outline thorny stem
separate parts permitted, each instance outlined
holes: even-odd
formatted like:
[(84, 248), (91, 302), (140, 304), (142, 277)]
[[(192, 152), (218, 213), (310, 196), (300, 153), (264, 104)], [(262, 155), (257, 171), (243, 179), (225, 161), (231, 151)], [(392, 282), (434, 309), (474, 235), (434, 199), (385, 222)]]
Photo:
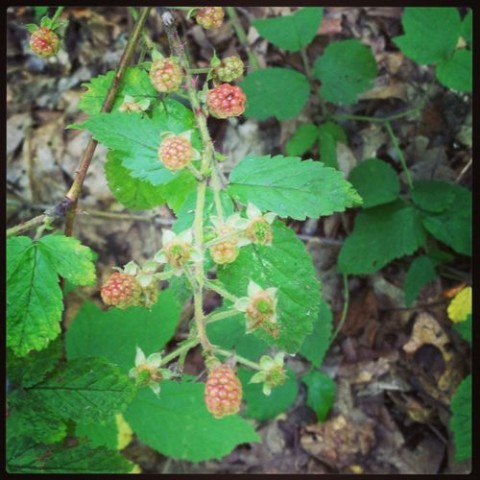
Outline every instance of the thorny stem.
[(185, 342), (172, 352), (164, 357), (161, 361), (160, 366), (163, 366), (167, 364), (177, 357), (179, 356), (198, 345), (200, 342), (200, 340), (195, 338), (196, 339), (190, 339)]
[(256, 363), (236, 354), (236, 353), (232, 352), (228, 350), (220, 349), (215, 349), (215, 353), (225, 356), (230, 357), (228, 356), (233, 356), (237, 362), (249, 367), (254, 370), (261, 370), (261, 368), (258, 363)]
[(242, 26), (234, 7), (225, 7), (225, 8), (230, 19), (233, 27), (240, 41), (244, 47), (246, 51), (249, 61), (250, 72), (254, 71), (260, 68), (260, 66), (257, 58), (249, 46), (247, 36)]
[(239, 298), (234, 295), (230, 293), (215, 283), (208, 280), (206, 280), (205, 283), (205, 287), (216, 292), (224, 298), (233, 302), (234, 302)]
[(239, 314), (238, 310), (230, 309), (228, 310), (222, 311), (218, 312), (218, 311), (211, 314), (206, 317), (206, 323), (208, 324), (216, 322)]
[(348, 275), (346, 274), (343, 275), (344, 293), (344, 304), (341, 317), (338, 325), (335, 331), (330, 340), (330, 345), (332, 345), (336, 337), (343, 327), (345, 321), (347, 316), (349, 305), (349, 296)]
[(231, 239), (239, 235), (237, 231), (233, 231), (221, 236), (220, 236), (206, 243), (205, 246), (206, 249), (223, 242)]

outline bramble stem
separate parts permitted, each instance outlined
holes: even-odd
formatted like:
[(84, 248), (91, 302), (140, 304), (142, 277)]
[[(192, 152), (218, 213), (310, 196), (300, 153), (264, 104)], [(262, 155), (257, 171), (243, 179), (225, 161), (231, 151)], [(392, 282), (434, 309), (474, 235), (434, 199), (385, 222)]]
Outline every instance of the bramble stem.
[(249, 46), (247, 36), (242, 26), (234, 7), (225, 7), (225, 8), (230, 19), (233, 27), (240, 41), (244, 47), (246, 51), (249, 61), (250, 72), (254, 71), (260, 68), (260, 66), (257, 58)]
[(238, 231), (233, 231), (231, 232), (213, 239), (205, 244), (206, 249), (223, 242), (231, 239), (237, 236), (238, 236)]
[(198, 339), (191, 339), (186, 341), (176, 349), (172, 352), (164, 357), (161, 361), (160, 366), (166, 365), (174, 359), (179, 356), (198, 345), (201, 341)]
[(343, 327), (345, 321), (347, 316), (349, 305), (349, 296), (348, 275), (346, 274), (343, 275), (344, 291), (344, 304), (341, 317), (338, 325), (335, 331), (330, 340), (330, 345), (332, 345), (336, 337)]
[(237, 362), (249, 367), (254, 370), (261, 370), (261, 368), (258, 363), (256, 363), (236, 354), (236, 353), (232, 352), (228, 350), (220, 349), (215, 349), (215, 353), (218, 354), (225, 356), (233, 356)]
[(210, 314), (206, 317), (206, 323), (208, 324), (216, 322), (237, 315), (241, 312), (237, 312), (239, 311), (232, 309), (228, 309), (230, 310), (221, 311), (219, 312), (217, 311)]
[(205, 287), (216, 292), (224, 298), (233, 302), (237, 301), (238, 297), (230, 293), (215, 283), (208, 280), (205, 280)]
[(407, 182), (410, 189), (413, 189), (413, 185), (411, 176), (404, 156), (402, 151), (399, 146), (398, 140), (393, 130), (389, 121), (385, 122), (385, 126), (392, 142), (396, 151), (406, 176)]
[(66, 7), (60, 6), (56, 9), (56, 11), (53, 17), (52, 18), (52, 26), (54, 27), (57, 20), (60, 16), (65, 8)]

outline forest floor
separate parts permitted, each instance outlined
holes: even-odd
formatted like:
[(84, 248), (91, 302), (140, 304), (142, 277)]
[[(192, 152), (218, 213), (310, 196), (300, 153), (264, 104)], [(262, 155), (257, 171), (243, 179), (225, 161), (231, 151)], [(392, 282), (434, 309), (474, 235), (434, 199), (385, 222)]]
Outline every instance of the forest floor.
[[(256, 423), (263, 443), (240, 446), (223, 459), (196, 464), (168, 459), (135, 440), (124, 453), (141, 466), (144, 473), (163, 473), (468, 473), (470, 462), (453, 462), (453, 440), (448, 428), (451, 396), (471, 367), (469, 347), (452, 330), (447, 314), (448, 291), (464, 282), (470, 283), (471, 264), (460, 260), (450, 278), (438, 277), (424, 288), (412, 307), (405, 308), (403, 286), (409, 263), (404, 257), (371, 276), (350, 277), (348, 285), (350, 301), (345, 323), (326, 356), (322, 370), (334, 379), (337, 387), (336, 402), (326, 422), (317, 423), (314, 413), (305, 405), (306, 389), (301, 384), (299, 397), (289, 410), (271, 421)], [(90, 134), (65, 127), (82, 119), (77, 106), (84, 90), (82, 83), (117, 66), (133, 22), (127, 7), (68, 8), (69, 24), (62, 49), (56, 57), (44, 61), (31, 53), (24, 24), (35, 21), (33, 7), (10, 7), (7, 12), (7, 220), (9, 227), (32, 217), (61, 200), (68, 189)], [(436, 82), (432, 68), (421, 67), (406, 59), (391, 42), (401, 31), (401, 7), (350, 8), (328, 7), (318, 35), (307, 51), (311, 64), (329, 41), (355, 37), (371, 47), (380, 69), (376, 83), (350, 111), (353, 115), (386, 116), (420, 106), (417, 114), (394, 121), (394, 128), (414, 178), (448, 180), (471, 189), (472, 173), (471, 97), (449, 91)], [(146, 212), (130, 212), (117, 202), (107, 187), (103, 170), (107, 150), (99, 144), (84, 185), (74, 234), (98, 253), (99, 286), (115, 265), (123, 265), (132, 258), (139, 262), (152, 256), (160, 247), (161, 227), (170, 225), (175, 217), (166, 206)], [(352, 230), (354, 211), (322, 219), (289, 222), (310, 251), (323, 286), (323, 296), (333, 310), (335, 326), (340, 318), (345, 299), (342, 276), (335, 270), (338, 253), (347, 232)], [(228, 122), (211, 120), (209, 124), (215, 144), (232, 165), (249, 153), (284, 154), (286, 142), (314, 105), (307, 106), (303, 117), (281, 122), (272, 118), (265, 121), (242, 118)], [(337, 144), (339, 166), (346, 175), (363, 158), (378, 157), (390, 162), (401, 173), (401, 167), (384, 129), (377, 123), (344, 122), (349, 144)], [(213, 47), (220, 57), (239, 52), (246, 59), (245, 52), (228, 21), (218, 29), (207, 32), (183, 17), (182, 30), (197, 68), (208, 66)], [(285, 66), (303, 70), (300, 56), (280, 51), (258, 36), (250, 25), (252, 19), (291, 13), (292, 7), (238, 7), (238, 12), (260, 66)], [(167, 52), (168, 48), (158, 16), (152, 16), (147, 24), (154, 40)], [(72, 294), (67, 304), (66, 323), (75, 315), (84, 299)], [(306, 371), (307, 365), (299, 356), (288, 361), (296, 372)], [(99, 301), (98, 288), (82, 290), (89, 300)], [(195, 371), (194, 357), (189, 368)]]

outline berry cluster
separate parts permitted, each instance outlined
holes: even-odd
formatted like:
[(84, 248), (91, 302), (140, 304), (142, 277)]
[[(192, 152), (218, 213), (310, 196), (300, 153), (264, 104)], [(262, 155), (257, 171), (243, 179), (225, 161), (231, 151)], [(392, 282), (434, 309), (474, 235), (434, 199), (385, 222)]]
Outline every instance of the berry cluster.
[(161, 58), (153, 62), (150, 71), (150, 79), (152, 84), (156, 90), (162, 93), (171, 93), (177, 91), (181, 86), (184, 76), (183, 71), (176, 58), (174, 57), (168, 57), (166, 58)]
[(205, 403), (208, 411), (216, 418), (220, 418), (229, 415), (236, 414), (240, 408), (242, 397), (242, 387), (240, 381), (231, 367), (225, 364), (222, 364), (215, 367), (209, 372), (205, 387)]
[(45, 27), (40, 27), (33, 33), (32, 33), (29, 44), (33, 52), (40, 57), (44, 58), (48, 58), (54, 56), (58, 52), (60, 45), (60, 40), (58, 35), (52, 29)]

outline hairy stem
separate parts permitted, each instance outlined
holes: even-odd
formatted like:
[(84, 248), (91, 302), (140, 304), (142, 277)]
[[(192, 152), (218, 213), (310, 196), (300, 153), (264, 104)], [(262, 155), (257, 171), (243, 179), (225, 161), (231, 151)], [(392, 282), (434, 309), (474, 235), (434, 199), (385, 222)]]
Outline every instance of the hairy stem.
[(235, 353), (228, 350), (220, 349), (215, 349), (215, 353), (220, 355), (227, 356), (225, 357), (233, 356), (237, 362), (242, 364), (254, 370), (261, 370), (259, 364), (249, 360), (243, 357), (238, 355)]
[(210, 314), (206, 317), (206, 323), (208, 324), (216, 322), (234, 316), (238, 315), (240, 313), (236, 310), (230, 309), (228, 310), (217, 312), (219, 311), (217, 311)]
[(238, 297), (230, 293), (212, 281), (206, 280), (205, 283), (205, 287), (216, 292), (224, 298), (233, 302), (237, 301)]
[(197, 339), (191, 339), (182, 343), (179, 347), (169, 354), (164, 357), (161, 361), (160, 366), (163, 366), (167, 364), (177, 357), (178, 357), (187, 352), (191, 349), (198, 345), (201, 342)]

